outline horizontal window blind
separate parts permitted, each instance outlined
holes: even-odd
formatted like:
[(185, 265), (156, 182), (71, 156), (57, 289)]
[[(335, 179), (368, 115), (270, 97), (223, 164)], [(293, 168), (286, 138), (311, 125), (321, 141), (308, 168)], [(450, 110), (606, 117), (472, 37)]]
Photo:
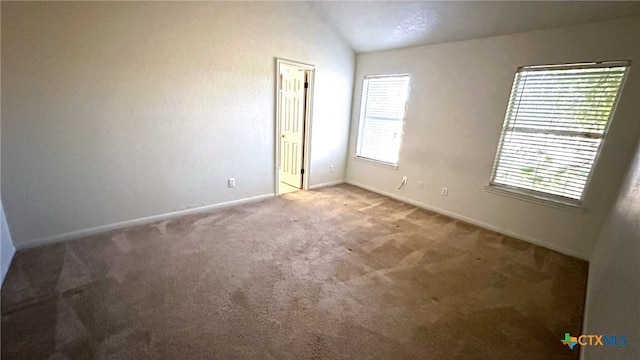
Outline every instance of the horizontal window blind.
[(409, 75), (392, 75), (388, 76), (365, 77), (364, 81), (361, 104), (360, 123), (356, 156), (391, 164), (397, 164), (402, 135), (404, 114), (408, 94), (409, 80)]
[(585, 187), (589, 180), (616, 103), (629, 62), (609, 62), (546, 67), (542, 66), (520, 68), (515, 76), (492, 174), (491, 185), (510, 187), (566, 199), (577, 204), (582, 200)]

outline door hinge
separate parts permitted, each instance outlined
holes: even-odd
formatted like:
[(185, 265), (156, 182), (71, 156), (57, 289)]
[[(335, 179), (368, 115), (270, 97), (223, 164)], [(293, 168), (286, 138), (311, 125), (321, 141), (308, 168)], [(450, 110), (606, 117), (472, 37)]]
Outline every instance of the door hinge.
[(304, 169), (301, 169), (301, 174), (304, 174)]
[(304, 87), (306, 90), (309, 86), (309, 83), (307, 82), (304, 83)]

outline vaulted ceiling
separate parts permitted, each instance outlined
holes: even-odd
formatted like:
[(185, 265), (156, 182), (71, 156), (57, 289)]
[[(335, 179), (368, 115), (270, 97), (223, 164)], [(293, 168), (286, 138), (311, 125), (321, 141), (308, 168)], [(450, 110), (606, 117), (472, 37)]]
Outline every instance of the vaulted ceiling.
[(337, 29), (357, 53), (421, 45), (472, 39), (597, 21), (636, 15), (640, 15), (640, 2), (592, 1), (515, 1), (511, 2), (499, 1), (494, 2), (480, 1), (320, 1), (310, 3), (311, 7)]

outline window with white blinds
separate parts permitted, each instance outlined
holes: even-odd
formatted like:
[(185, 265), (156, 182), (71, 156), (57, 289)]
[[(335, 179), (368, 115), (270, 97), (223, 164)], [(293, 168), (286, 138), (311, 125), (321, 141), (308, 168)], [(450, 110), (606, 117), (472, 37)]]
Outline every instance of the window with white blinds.
[(515, 76), (491, 178), (491, 186), (514, 189), (539, 197), (575, 204), (581, 203), (616, 104), (628, 66), (630, 62), (606, 62), (553, 66), (535, 66), (519, 68)]
[(397, 165), (403, 127), (403, 123), (409, 86), (409, 75), (389, 75), (387, 76), (369, 76), (364, 78), (362, 94), (360, 118), (356, 156), (393, 165)]

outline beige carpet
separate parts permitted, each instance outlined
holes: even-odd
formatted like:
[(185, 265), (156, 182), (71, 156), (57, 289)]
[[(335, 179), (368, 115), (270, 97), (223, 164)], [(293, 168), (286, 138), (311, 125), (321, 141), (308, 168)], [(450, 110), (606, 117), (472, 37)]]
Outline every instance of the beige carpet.
[(2, 359), (464, 359), (578, 359), (578, 350), (560, 344), (565, 332), (580, 334), (588, 263), (561, 254), (439, 215), (349, 185), (342, 185), (315, 191), (301, 191), (266, 201), (115, 232), (99, 236), (17, 252), (2, 290)]

